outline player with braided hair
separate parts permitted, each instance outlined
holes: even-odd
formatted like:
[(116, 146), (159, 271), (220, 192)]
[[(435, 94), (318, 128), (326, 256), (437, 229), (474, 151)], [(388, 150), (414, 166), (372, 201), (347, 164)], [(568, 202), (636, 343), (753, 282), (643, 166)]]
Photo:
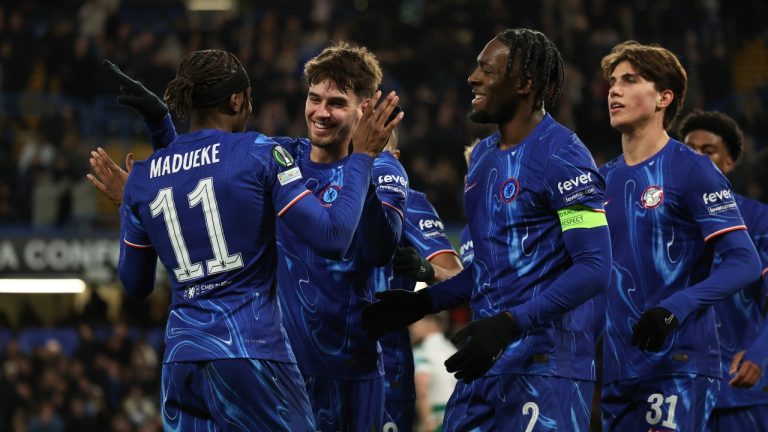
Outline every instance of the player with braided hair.
[(591, 298), (607, 286), (611, 260), (609, 235), (603, 207), (603, 181), (586, 147), (573, 132), (556, 122), (545, 110), (559, 96), (563, 78), (563, 63), (557, 48), (543, 33), (528, 29), (509, 29), (492, 38), (477, 58), (477, 66), (467, 80), (475, 96), (469, 118), (476, 122), (498, 124), (498, 131), (477, 143), (472, 153), (465, 188), (465, 209), (475, 257), (464, 270), (451, 279), (416, 292), (400, 290), (378, 293), (378, 301), (364, 311), (364, 324), (375, 337), (414, 322), (425, 315), (469, 302), (474, 320), (456, 334), (454, 341), (461, 347), (444, 365), (460, 379), (447, 406), (442, 430), (586, 430), (589, 423), (589, 403), (593, 389), (594, 365)]
[(120, 212), (122, 241), (118, 272), (128, 296), (144, 298), (152, 292), (158, 256), (170, 275), (172, 298), (166, 332), (162, 379), (162, 410), (165, 430), (255, 430), (316, 431), (315, 425), (304, 383), (285, 333), (275, 293), (277, 259), (275, 226), (278, 220), (283, 229), (312, 246), (317, 253), (334, 259), (344, 256), (352, 243), (370, 184), (373, 159), (381, 151), (398, 119), (385, 125), (398, 100), (393, 93), (376, 108), (379, 94), (373, 95), (368, 105), (351, 111), (354, 134), (353, 152), (340, 172), (346, 180), (331, 209), (321, 204), (303, 184), (301, 171), (289, 150), (259, 132), (242, 133), (251, 110), (249, 78), (234, 54), (219, 50), (193, 51), (182, 58), (175, 77), (166, 90), (166, 101), (179, 116), (190, 116), (190, 132), (176, 136), (168, 115), (156, 118), (164, 109), (164, 103), (110, 63), (104, 64), (123, 86), (122, 101), (156, 123), (154, 141), (164, 144), (145, 161), (135, 162), (125, 184)]

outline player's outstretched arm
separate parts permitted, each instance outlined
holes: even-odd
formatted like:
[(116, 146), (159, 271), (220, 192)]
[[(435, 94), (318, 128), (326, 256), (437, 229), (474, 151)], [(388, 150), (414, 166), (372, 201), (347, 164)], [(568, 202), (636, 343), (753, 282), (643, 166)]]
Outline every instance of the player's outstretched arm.
[(91, 151), (90, 164), (93, 170), (93, 174), (87, 174), (86, 176), (90, 183), (107, 198), (119, 207), (122, 202), (124, 188), (129, 174), (133, 166), (133, 153), (128, 153), (125, 160), (126, 166), (126, 170), (124, 170), (115, 163), (103, 149), (99, 147), (96, 151)]
[(365, 307), (362, 312), (362, 324), (372, 338), (377, 339), (389, 332), (406, 327), (422, 318), (429, 313), (434, 313), (463, 304), (469, 301), (471, 297), (473, 284), (473, 274), (471, 268), (466, 268), (453, 277), (441, 283), (415, 292), (404, 290), (390, 290), (376, 293), (377, 301)]
[(754, 283), (760, 278), (760, 264), (758, 255), (747, 231), (742, 229), (723, 233), (710, 240), (714, 245), (714, 254), (722, 258), (721, 262), (714, 268), (706, 279), (677, 293), (662, 301), (659, 305), (672, 312), (682, 322), (693, 311), (716, 303), (727, 298)]
[(414, 247), (401, 247), (397, 249), (393, 262), (393, 269), (397, 274), (415, 279), (415, 280), (432, 285), (446, 280), (458, 274), (462, 269), (461, 263), (456, 255), (452, 253), (442, 253), (434, 256), (430, 259), (425, 259)]
[(157, 122), (163, 119), (169, 112), (167, 105), (156, 95), (145, 87), (140, 81), (133, 79), (124, 73), (114, 64), (105, 58), (101, 64), (109, 74), (120, 86), (120, 94), (117, 98), (117, 102), (121, 105), (132, 108), (135, 111), (147, 122)]
[(362, 260), (372, 266), (383, 266), (389, 263), (394, 255), (403, 233), (404, 219), (408, 194), (408, 179), (405, 170), (396, 158), (390, 152), (384, 152), (375, 160), (372, 173), (374, 190), (369, 192), (366, 199), (361, 220), (360, 241), (360, 251)]
[(149, 244), (142, 244), (134, 243), (128, 240), (139, 228), (133, 226), (134, 220), (131, 215), (131, 208), (123, 203), (120, 207), (120, 235), (121, 239), (118, 266), (118, 274), (126, 294), (135, 299), (143, 299), (149, 296), (153, 290), (154, 286), (157, 261), (157, 255), (155, 249)]
[(165, 147), (175, 140), (177, 134), (169, 114), (168, 106), (155, 94), (149, 90), (139, 81), (133, 79), (121, 71), (116, 65), (105, 59), (101, 64), (109, 74), (120, 86), (120, 94), (117, 98), (117, 102), (121, 105), (131, 108), (144, 119), (150, 134), (152, 146), (154, 150)]

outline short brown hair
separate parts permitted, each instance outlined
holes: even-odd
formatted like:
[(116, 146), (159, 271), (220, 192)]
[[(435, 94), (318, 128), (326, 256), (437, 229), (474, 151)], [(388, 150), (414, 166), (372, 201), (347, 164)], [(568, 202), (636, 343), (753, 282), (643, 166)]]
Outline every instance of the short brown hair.
[(636, 41), (630, 40), (615, 46), (610, 53), (602, 59), (601, 66), (604, 78), (608, 80), (618, 64), (627, 60), (638, 72), (640, 76), (653, 83), (657, 91), (671, 90), (674, 95), (673, 103), (668, 106), (665, 111), (663, 124), (665, 129), (669, 126), (682, 108), (687, 88), (687, 74), (676, 56), (670, 51), (656, 44), (644, 45)]
[(341, 42), (326, 48), (319, 54), (306, 63), (304, 70), (307, 81), (310, 86), (325, 80), (332, 80), (340, 90), (345, 92), (352, 91), (361, 99), (372, 97), (381, 84), (383, 74), (379, 63), (374, 54), (364, 47), (355, 47), (345, 42)]

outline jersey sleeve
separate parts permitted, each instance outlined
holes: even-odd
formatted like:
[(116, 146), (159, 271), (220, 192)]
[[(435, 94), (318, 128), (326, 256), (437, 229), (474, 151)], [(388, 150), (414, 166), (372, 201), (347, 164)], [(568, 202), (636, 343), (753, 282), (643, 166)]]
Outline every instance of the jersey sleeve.
[(474, 251), (473, 242), (470, 233), (468, 224), (461, 230), (460, 239), (460, 246), (459, 251), (460, 255), (460, 259), (463, 267), (468, 267), (472, 262), (474, 258)]
[(150, 135), (150, 140), (153, 150), (154, 151), (166, 147), (178, 137), (170, 114), (167, 114), (163, 119), (158, 122), (153, 123), (147, 122), (146, 125)]
[(376, 191), (377, 196), (383, 205), (389, 207), (399, 214), (402, 220), (404, 216), (408, 194), (408, 178), (404, 168), (396, 158), (389, 152), (383, 152), (374, 160), (373, 173), (373, 181)]
[(138, 210), (135, 206), (131, 191), (133, 182), (137, 179), (130, 174), (124, 189), (123, 203), (120, 208), (121, 235), (123, 243), (129, 247), (138, 248), (149, 248), (153, 247), (147, 233), (138, 216)]
[(581, 143), (574, 143), (558, 150), (548, 158), (544, 172), (544, 186), (552, 209), (557, 210), (567, 207), (577, 205), (585, 206), (595, 210), (603, 211), (603, 206), (605, 183), (603, 176), (599, 173), (588, 150)]
[(429, 260), (438, 255), (445, 253), (449, 253), (456, 254), (444, 231), (444, 225), (436, 211), (425, 195), (411, 191), (409, 191), (403, 234), (407, 240), (419, 253), (423, 257)]
[(737, 230), (745, 230), (746, 226), (740, 214), (730, 183), (708, 158), (701, 156), (697, 156), (687, 173), (685, 179), (687, 183), (684, 200), (691, 217), (697, 224), (700, 232), (706, 241), (726, 232)]
[(408, 192), (408, 180), (404, 169), (397, 159), (389, 152), (383, 152), (374, 161), (372, 176), (372, 183), (364, 205), (359, 241), (360, 258), (364, 262), (375, 267), (383, 266), (390, 262), (401, 239)]
[(256, 166), (263, 168), (262, 179), (271, 195), (276, 214), (280, 217), (287, 227), (306, 242), (318, 255), (333, 259), (340, 259), (348, 249), (360, 220), (366, 193), (371, 181), (371, 170), (373, 159), (365, 154), (352, 154), (344, 167), (345, 185), (332, 207), (326, 209), (304, 185), (300, 169), (296, 164), (292, 154), (282, 145), (276, 143), (268, 137), (261, 135), (254, 142), (250, 152), (257, 160)]

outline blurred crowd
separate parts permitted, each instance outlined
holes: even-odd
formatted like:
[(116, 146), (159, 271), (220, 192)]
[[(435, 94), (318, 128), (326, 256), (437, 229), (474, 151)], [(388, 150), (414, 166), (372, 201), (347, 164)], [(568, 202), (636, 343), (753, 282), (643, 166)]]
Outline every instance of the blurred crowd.
[[(40, 339), (38, 344), (22, 344), (15, 334), (10, 336), (1, 349), (0, 376), (0, 431), (55, 432), (77, 431), (82, 432), (156, 432), (162, 429), (159, 413), (160, 347), (150, 345), (144, 338), (130, 338), (128, 328), (124, 323), (98, 329), (104, 334), (101, 338), (90, 324), (81, 323), (76, 327), (62, 328), (55, 332), (48, 331), (49, 337)], [(67, 332), (72, 332), (72, 337), (66, 338)], [(64, 345), (58, 339), (68, 341)]]
[(116, 88), (99, 65), (107, 57), (161, 95), (179, 59), (186, 51), (219, 47), (236, 53), (246, 66), (254, 86), (254, 114), (248, 127), (272, 135), (305, 136), (303, 111), (306, 88), (301, 74), (303, 62), (333, 41), (346, 40), (365, 45), (376, 53), (385, 71), (384, 90), (397, 89), (407, 116), (401, 128), (402, 159), (415, 189), (425, 191), (449, 226), (463, 222), (461, 183), (465, 169), (461, 149), (492, 129), (468, 123), (466, 113), (471, 95), (466, 79), (485, 40), (504, 28), (522, 26), (540, 29), (556, 42), (566, 62), (566, 88), (558, 105), (549, 109), (559, 121), (576, 130), (600, 164), (620, 152), (619, 137), (608, 125), (606, 102), (607, 87), (599, 70), (599, 60), (616, 43), (629, 38), (661, 44), (679, 55), (690, 76), (685, 112), (694, 108), (721, 109), (737, 119), (747, 133), (745, 161), (732, 178), (736, 191), (764, 200), (768, 191), (755, 167), (765, 160), (768, 120), (768, 33), (762, 24), (768, 16), (768, 4), (760, 0), (721, 1), (717, 0), (577, 0), (512, 3), (499, 0), (355, 0), (232, 1), (234, 8), (228, 12), (189, 11), (182, 0), (47, 0), (31, 2), (2, 2), (0, 14), (0, 224), (36, 228), (74, 228), (115, 227), (114, 208), (98, 204), (97, 198), (83, 178), (88, 169), (87, 152), (96, 146), (103, 146), (120, 161), (128, 150), (140, 155), (150, 152), (142, 123), (128, 110), (115, 105)]
[[(613, 0), (544, 0), (536, 2), (511, 2), (500, 0), (290, 0), (231, 1), (236, 8), (229, 12), (190, 11), (183, 0), (43, 0), (28, 2), (0, 1), (0, 227), (16, 230), (89, 230), (116, 227), (117, 211), (99, 198), (85, 179), (89, 150), (101, 145), (119, 161), (130, 150), (140, 157), (151, 151), (141, 119), (115, 103), (116, 87), (99, 65), (105, 57), (161, 95), (182, 55), (196, 49), (219, 48), (235, 52), (247, 68), (253, 85), (254, 114), (248, 127), (272, 135), (305, 136), (303, 63), (333, 41), (345, 40), (368, 46), (380, 59), (385, 75), (383, 90), (397, 89), (406, 117), (400, 128), (400, 146), (413, 189), (424, 191), (449, 227), (463, 225), (462, 178), (466, 170), (462, 148), (491, 131), (493, 127), (474, 125), (465, 119), (471, 96), (466, 80), (485, 41), (506, 27), (532, 27), (544, 32), (557, 43), (566, 63), (564, 92), (558, 105), (549, 109), (557, 119), (577, 132), (600, 164), (620, 153), (619, 134), (610, 129), (606, 104), (607, 87), (599, 68), (600, 59), (614, 44), (627, 39), (659, 43), (679, 55), (690, 76), (685, 112), (695, 108), (719, 109), (734, 117), (745, 131), (744, 161), (730, 177), (737, 192), (768, 202), (768, 187), (760, 169), (768, 160), (768, 30), (762, 25), (768, 18), (768, 4), (761, 0)], [(128, 338), (125, 324), (112, 325), (105, 339), (94, 338), (90, 324), (77, 325), (77, 348), (69, 355), (54, 340), (24, 352), (13, 333), (0, 348), (0, 430), (55, 431), (159, 431), (159, 350), (141, 338)], [(453, 323), (466, 321), (466, 316), (452, 318)]]

